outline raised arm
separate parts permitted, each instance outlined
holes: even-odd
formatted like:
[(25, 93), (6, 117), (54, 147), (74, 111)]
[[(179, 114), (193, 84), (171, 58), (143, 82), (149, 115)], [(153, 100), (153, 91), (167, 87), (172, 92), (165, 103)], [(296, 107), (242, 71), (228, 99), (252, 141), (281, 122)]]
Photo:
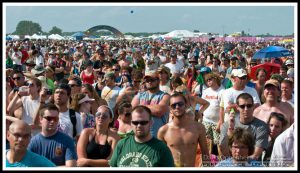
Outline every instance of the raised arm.
[(163, 99), (158, 103), (160, 104), (154, 105), (146, 105), (151, 111), (153, 116), (158, 117), (162, 117), (169, 109), (168, 105), (169, 105), (170, 96), (167, 94), (166, 93), (163, 97)]

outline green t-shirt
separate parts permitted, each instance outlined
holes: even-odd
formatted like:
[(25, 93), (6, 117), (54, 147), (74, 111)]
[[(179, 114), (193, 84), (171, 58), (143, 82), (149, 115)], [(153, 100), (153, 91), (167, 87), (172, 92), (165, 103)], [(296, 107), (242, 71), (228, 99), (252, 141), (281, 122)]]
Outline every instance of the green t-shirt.
[(48, 78), (47, 78), (46, 82), (48, 86), (49, 86), (52, 91), (53, 93), (55, 89), (55, 86), (53, 80), (52, 80)]
[(111, 159), (109, 163), (111, 167), (174, 167), (174, 161), (170, 150), (166, 144), (159, 140), (153, 137), (150, 141), (143, 143), (139, 143), (135, 141), (134, 136), (130, 136), (119, 141), (114, 151)]

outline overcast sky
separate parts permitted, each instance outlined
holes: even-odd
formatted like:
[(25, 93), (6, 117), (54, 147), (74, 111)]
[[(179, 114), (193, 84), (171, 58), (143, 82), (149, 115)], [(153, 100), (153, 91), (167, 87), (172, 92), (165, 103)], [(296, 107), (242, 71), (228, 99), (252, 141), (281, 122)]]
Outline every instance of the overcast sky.
[(83, 31), (97, 25), (109, 25), (124, 33), (129, 32), (170, 32), (174, 30), (198, 30), (201, 32), (210, 32), (223, 34), (225, 33), (230, 34), (234, 32), (239, 32), (243, 30), (247, 33), (254, 34), (264, 34), (268, 33), (276, 35), (285, 35), (294, 33), (295, 19), (295, 13), (293, 4), (280, 4), (280, 6), (272, 4), (249, 4), (246, 6), (242, 4), (219, 4), (216, 6), (213, 4), (169, 4), (151, 4), (146, 6), (146, 4), (115, 4), (119, 6), (111, 6), (114, 4), (57, 4), (10, 4), (6, 3), (6, 13), (4, 10), (4, 14), (6, 21), (3, 28), (6, 29), (6, 33), (14, 32), (18, 23), (23, 20), (28, 20), (40, 24), (42, 30), (47, 32), (51, 30), (53, 26), (56, 26), (64, 32)]

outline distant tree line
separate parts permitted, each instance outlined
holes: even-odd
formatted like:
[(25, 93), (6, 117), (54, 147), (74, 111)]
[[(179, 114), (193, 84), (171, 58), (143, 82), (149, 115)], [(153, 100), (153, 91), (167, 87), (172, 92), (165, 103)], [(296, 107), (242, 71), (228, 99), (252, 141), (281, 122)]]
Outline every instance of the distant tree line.
[(16, 30), (11, 34), (18, 35), (30, 35), (37, 34), (42, 35), (59, 34), (61, 35), (62, 33), (62, 29), (58, 28), (59, 27), (53, 26), (52, 29), (48, 32), (46, 32), (42, 31), (42, 26), (41, 28), (40, 24), (30, 21), (23, 20), (25, 21), (20, 21), (17, 25)]
[[(57, 34), (65, 36), (70, 36), (77, 32), (63, 32), (62, 29), (58, 28), (57, 26), (53, 26), (51, 30), (47, 32), (42, 31), (42, 28), (39, 23), (31, 22), (33, 21), (29, 21), (23, 20), (25, 21), (20, 21), (17, 25), (16, 30), (11, 34), (18, 35), (31, 35), (35, 34), (44, 35)], [(151, 32), (153, 33), (146, 32), (142, 32), (136, 33), (128, 32), (122, 34), (127, 35), (131, 35), (135, 37), (147, 37), (155, 34), (158, 35), (162, 35), (167, 33), (169, 32)], [(92, 35), (97, 36), (109, 36), (113, 35), (113, 33), (109, 31), (100, 30), (93, 33), (92, 34)], [(254, 36), (259, 37), (266, 37), (283, 36), (281, 35), (273, 35), (269, 33), (264, 34), (254, 35)], [(245, 34), (245, 31), (241, 31), (241, 35), (242, 37), (249, 36), (253, 36), (246, 32)], [(283, 35), (286, 37), (293, 37), (295, 33), (288, 35)], [(199, 30), (194, 30), (194, 32), (199, 32)], [(228, 36), (228, 34), (224, 34), (224, 36)]]

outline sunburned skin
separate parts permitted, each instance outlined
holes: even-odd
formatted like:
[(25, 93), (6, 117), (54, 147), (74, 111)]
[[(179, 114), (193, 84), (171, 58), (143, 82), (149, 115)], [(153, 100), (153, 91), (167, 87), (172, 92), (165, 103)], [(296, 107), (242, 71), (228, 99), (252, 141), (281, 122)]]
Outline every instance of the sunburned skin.
[(260, 106), (254, 110), (253, 115), (257, 118), (267, 123), (267, 121), (271, 113), (271, 112), (275, 112), (283, 114), (286, 119), (287, 119), (289, 127), (294, 121), (294, 110), (290, 104), (289, 103), (281, 102), (276, 106), (270, 107), (265, 104), (264, 104)]
[(171, 112), (173, 116), (173, 121), (163, 126), (159, 129), (157, 137), (166, 143), (170, 149), (172, 153), (174, 160), (176, 166), (181, 167), (194, 167), (195, 165), (198, 143), (200, 146), (202, 155), (202, 159), (203, 163), (208, 163), (209, 154), (206, 142), (206, 137), (205, 128), (202, 124), (197, 122), (190, 118), (190, 116), (186, 112), (186, 108), (187, 106), (183, 98), (184, 98), (183, 94), (178, 96), (172, 96), (170, 100), (170, 106)]
[(171, 123), (164, 127), (165, 132), (164, 141), (166, 141), (168, 146), (170, 149), (174, 158), (175, 162), (178, 161), (176, 164), (180, 164), (176, 166), (193, 167), (195, 166), (196, 152), (200, 135), (204, 135), (202, 136), (205, 137), (205, 131), (202, 131), (202, 129), (197, 122), (191, 120), (189, 124), (188, 122), (185, 127), (177, 127), (172, 123)]

